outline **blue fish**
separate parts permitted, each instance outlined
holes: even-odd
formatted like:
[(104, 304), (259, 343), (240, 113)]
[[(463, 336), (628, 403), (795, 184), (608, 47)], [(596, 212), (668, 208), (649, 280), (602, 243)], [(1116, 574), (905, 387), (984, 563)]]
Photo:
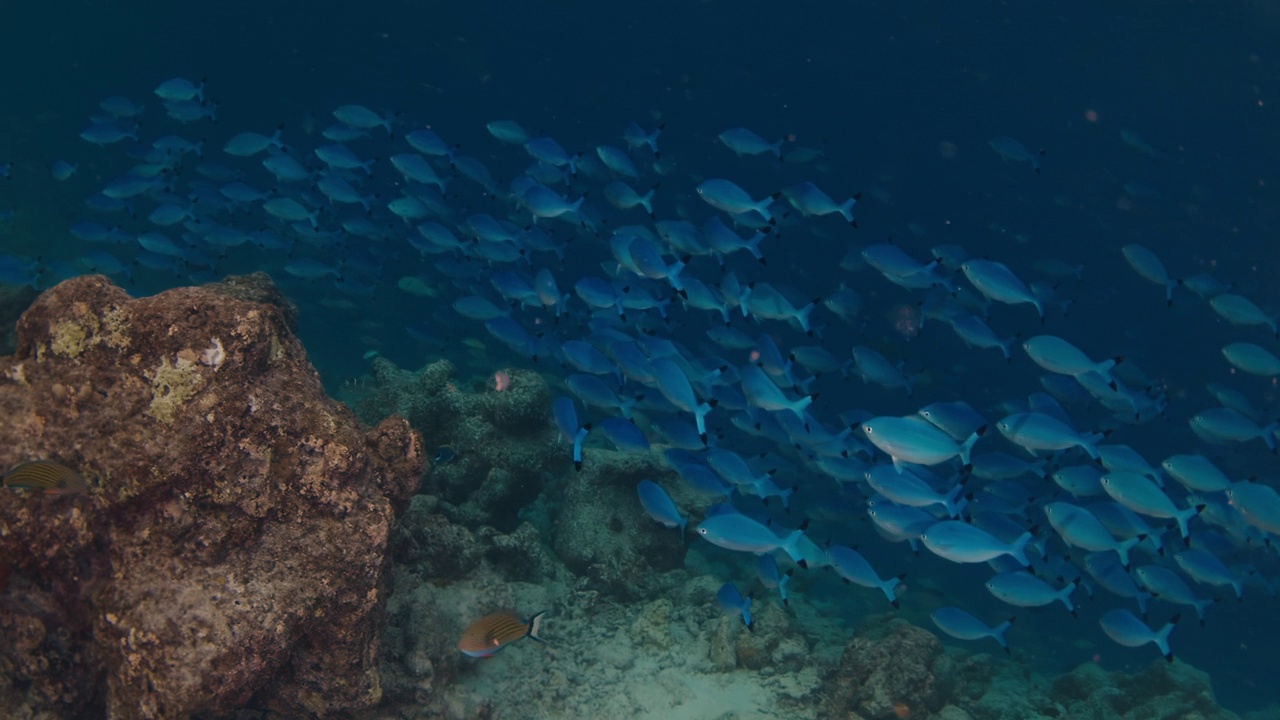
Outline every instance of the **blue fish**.
[(260, 133), (249, 131), (239, 133), (227, 141), (223, 148), (224, 153), (237, 157), (249, 157), (271, 149), (283, 151), (284, 146), (280, 139), (283, 127), (276, 130), (272, 135), (265, 135)]
[(154, 93), (164, 101), (204, 100), (204, 79), (196, 83), (181, 77), (174, 77), (161, 83), (154, 89)]
[(792, 206), (806, 216), (821, 216), (831, 214), (840, 214), (847, 223), (857, 229), (858, 224), (852, 213), (853, 208), (862, 195), (857, 193), (842, 203), (837, 203), (818, 187), (811, 182), (807, 181), (785, 188), (782, 192)]
[(753, 630), (753, 621), (750, 611), (752, 596), (748, 595), (744, 598), (733, 583), (725, 583), (717, 593), (717, 601), (720, 606), (727, 614), (740, 616), (749, 631)]
[(702, 494), (714, 496), (726, 496), (732, 493), (733, 487), (725, 484), (717, 474), (710, 468), (697, 462), (686, 462), (675, 467), (678, 475), (692, 488)]
[(826, 552), (832, 567), (846, 583), (852, 583), (864, 587), (881, 590), (894, 608), (901, 606), (896, 594), (896, 588), (906, 576), (905, 573), (886, 579), (882, 579), (867, 560), (855, 550), (846, 546), (836, 545), (827, 548)]
[(1147, 604), (1154, 596), (1138, 585), (1128, 571), (1112, 553), (1088, 553), (1083, 560), (1087, 571), (1103, 588), (1120, 597), (1133, 599), (1137, 604), (1143, 619), (1147, 618)]
[(749, 129), (739, 127), (727, 129), (716, 136), (719, 141), (739, 156), (771, 153), (781, 160), (783, 139), (770, 143)]
[(746, 191), (729, 180), (721, 179), (711, 179), (703, 182), (696, 187), (697, 194), (712, 207), (736, 216), (754, 212), (767, 222), (774, 220), (769, 208), (775, 198), (770, 196), (758, 201), (753, 199)]
[(1146, 536), (1135, 536), (1122, 542), (1117, 540), (1095, 515), (1086, 509), (1063, 502), (1053, 502), (1044, 505), (1044, 511), (1051, 525), (1068, 545), (1076, 547), (1092, 552), (1115, 550), (1124, 566), (1128, 568), (1129, 562), (1128, 551), (1143, 540)]
[(1009, 649), (1005, 636), (1006, 631), (1011, 627), (1016, 618), (1012, 617), (994, 628), (990, 627), (967, 612), (955, 607), (943, 607), (931, 612), (931, 618), (937, 627), (949, 635), (958, 639), (973, 640), (989, 637), (997, 641), (1002, 648), (1008, 653)]
[(572, 399), (561, 395), (553, 403), (553, 416), (563, 439), (572, 444), (572, 459), (576, 470), (581, 470), (583, 461), (582, 444), (588, 433), (590, 428), (579, 425), (576, 408)]
[(688, 377), (683, 369), (671, 359), (666, 357), (653, 360), (654, 379), (660, 391), (666, 399), (680, 409), (694, 414), (699, 435), (705, 445), (707, 439), (705, 418), (712, 408), (710, 404), (698, 401)]
[(657, 142), (665, 124), (659, 126), (651, 132), (647, 132), (635, 122), (629, 122), (624, 129), (622, 137), (628, 146), (633, 149), (647, 147), (653, 155), (655, 160), (661, 157)]
[(786, 588), (794, 571), (790, 569), (785, 573), (781, 573), (773, 555), (769, 554), (757, 555), (757, 577), (766, 588), (777, 589), (784, 606), (789, 608), (789, 601)]
[(348, 104), (336, 108), (332, 113), (336, 119), (352, 127), (364, 129), (369, 129), (380, 126), (385, 128), (387, 133), (391, 135), (394, 116), (383, 117), (366, 107), (356, 104)]
[[(55, 160), (51, 165), (50, 170), (51, 176), (58, 181), (65, 181), (74, 175), (78, 168), (78, 165), (70, 163), (64, 160)], [(9, 177), (6, 163), (6, 166), (0, 167), (0, 176)]]
[(1168, 568), (1156, 565), (1146, 565), (1135, 568), (1134, 573), (1141, 586), (1164, 602), (1187, 605), (1195, 609), (1200, 625), (1204, 626), (1206, 609), (1216, 602), (1213, 598), (1202, 599), (1195, 596), (1194, 592), (1180, 575)]
[(1043, 580), (1024, 571), (1000, 573), (987, 581), (986, 586), (992, 595), (1009, 604), (1021, 607), (1038, 607), (1058, 601), (1062, 602), (1074, 617), (1077, 613), (1070, 599), (1072, 594), (1078, 586), (1079, 580), (1068, 584), (1060, 590), (1053, 587)]
[(783, 537), (769, 527), (744, 515), (738, 514), (726, 514), (707, 518), (697, 526), (698, 534), (713, 544), (731, 550), (761, 554), (780, 549), (786, 552), (795, 561), (803, 567), (808, 565), (801, 551), (800, 542), (805, 538), (804, 531), (806, 524), (795, 530), (787, 531)]
[(650, 451), (650, 444), (644, 432), (631, 421), (622, 417), (613, 416), (605, 419), (596, 425), (604, 434), (620, 451), (641, 453)]
[(511, 120), (500, 120), (487, 123), (486, 128), (491, 135), (501, 142), (518, 145), (522, 145), (529, 140), (529, 133), (516, 122)]
[(597, 376), (583, 373), (575, 373), (565, 378), (565, 385), (580, 399), (587, 405), (611, 411), (615, 409), (619, 410), (624, 417), (630, 419), (632, 409), (636, 403), (636, 398), (620, 398), (616, 392)]
[(813, 400), (813, 395), (806, 395), (795, 400), (790, 400), (768, 375), (756, 365), (744, 365), (740, 372), (744, 397), (754, 406), (774, 412), (788, 411), (805, 424), (809, 421), (806, 410)]
[(642, 195), (629, 185), (621, 181), (614, 181), (605, 186), (602, 192), (605, 198), (615, 207), (621, 210), (626, 210), (639, 206), (652, 218), (654, 218), (653, 201), (658, 185), (653, 186), (647, 193)]
[(926, 547), (941, 557), (960, 563), (970, 563), (985, 562), (1007, 554), (1025, 567), (1029, 565), (1024, 550), (1032, 538), (1032, 534), (1028, 531), (1011, 543), (1002, 542), (982, 529), (960, 521), (949, 520), (938, 522), (928, 528), (920, 538)]
[(1100, 620), (1101, 627), (1108, 636), (1116, 642), (1127, 647), (1138, 647), (1153, 642), (1168, 662), (1173, 662), (1173, 655), (1167, 639), (1181, 617), (1176, 615), (1159, 630), (1153, 630), (1126, 609), (1114, 609), (1105, 613)]
[(447, 158), (451, 165), (457, 148), (444, 140), (435, 131), (428, 128), (423, 128), (412, 131), (405, 135), (406, 142), (416, 150), (426, 155)]
[(640, 481), (637, 486), (637, 490), (641, 505), (651, 518), (666, 527), (671, 528), (680, 527), (682, 539), (688, 518), (680, 514), (678, 508), (664, 489), (659, 485), (650, 480), (645, 479)]

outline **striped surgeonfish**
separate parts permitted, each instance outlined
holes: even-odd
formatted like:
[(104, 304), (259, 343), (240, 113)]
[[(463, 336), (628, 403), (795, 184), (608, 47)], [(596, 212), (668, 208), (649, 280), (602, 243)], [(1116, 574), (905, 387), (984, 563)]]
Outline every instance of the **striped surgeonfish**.
[(2, 485), (7, 488), (41, 490), (49, 494), (67, 494), (86, 491), (89, 486), (81, 475), (67, 466), (52, 460), (36, 460), (17, 465), (2, 477)]
[(465, 654), (474, 657), (490, 657), (507, 645), (525, 637), (529, 637), (540, 642), (545, 642), (538, 635), (542, 616), (546, 613), (541, 611), (526, 620), (515, 611), (499, 611), (478, 619), (465, 629), (456, 647)]

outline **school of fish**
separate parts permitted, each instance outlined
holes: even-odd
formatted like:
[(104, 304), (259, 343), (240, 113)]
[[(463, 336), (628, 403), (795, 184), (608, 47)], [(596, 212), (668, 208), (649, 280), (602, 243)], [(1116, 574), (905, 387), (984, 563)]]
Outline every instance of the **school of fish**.
[[(928, 251), (869, 236), (859, 188), (819, 186), (823, 152), (740, 126), (719, 132), (716, 151), (695, 170), (663, 148), (679, 128), (623, 121), (588, 144), (565, 144), (510, 119), (487, 124), (487, 146), (451, 143), (436, 121), (347, 103), (292, 125), (231, 130), (218, 125), (203, 82), (173, 77), (142, 98), (106, 97), (86, 123), (75, 158), (50, 158), (47, 173), (57, 183), (84, 181), (84, 167), (113, 168), (85, 201), (86, 213), (69, 224), (71, 256), (0, 256), (0, 281), (43, 288), (82, 272), (102, 273), (141, 290), (216, 279), (229, 272), (262, 269), (327, 312), (420, 359), (463, 336), (487, 333), (513, 360), (551, 375), (561, 394), (548, 411), (563, 437), (567, 462), (581, 469), (596, 446), (657, 456), (672, 474), (639, 482), (635, 509), (711, 553), (751, 555), (756, 581), (790, 605), (800, 576), (824, 569), (898, 607), (906, 575), (884, 559), (926, 552), (970, 569), (970, 585), (990, 592), (983, 602), (938, 603), (930, 617), (950, 637), (1008, 645), (1018, 611), (1050, 605), (1065, 615), (1084, 615), (1120, 646), (1152, 645), (1172, 659), (1180, 613), (1189, 608), (1201, 624), (1213, 624), (1212, 604), (1274, 588), (1280, 497), (1270, 480), (1280, 422), (1255, 401), (1280, 376), (1276, 315), (1224, 278), (1172, 275), (1154, 248), (1129, 243), (1095, 262), (1131, 266), (1136, 287), (1154, 284), (1151, 313), (1189, 302), (1223, 321), (1222, 357), (1241, 382), (1182, 399), (1165, 392), (1159, 358), (1112, 355), (1091, 336), (1061, 337), (1053, 328), (1085, 269), (1049, 257), (1030, 268), (1004, 262), (983, 246), (936, 245)], [(996, 402), (947, 381), (948, 368), (925, 369), (912, 354), (921, 343), (949, 343), (953, 356), (995, 368), (1030, 363), (1042, 370), (1038, 386), (998, 386)], [(481, 658), (537, 630), (540, 618), (500, 612), (477, 621), (458, 647)], [(1152, 422), (1183, 423), (1203, 442), (1174, 452), (1126, 445), (1128, 428)], [(988, 144), (1009, 171), (1037, 183), (1051, 173), (1051, 156), (999, 135)], [(728, 578), (716, 600), (750, 629), (752, 599)], [(816, 286), (804, 269), (841, 267), (842, 284)], [(55, 482), (15, 469), (6, 486), (43, 488)], [(894, 312), (897, 328), (872, 332), (872, 319)]]

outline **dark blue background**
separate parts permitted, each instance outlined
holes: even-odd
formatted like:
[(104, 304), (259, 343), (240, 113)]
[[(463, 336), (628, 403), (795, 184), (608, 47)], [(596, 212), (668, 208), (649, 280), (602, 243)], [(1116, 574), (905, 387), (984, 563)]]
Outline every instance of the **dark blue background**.
[[(1217, 350), (1230, 335), (1196, 300), (1166, 310), (1159, 289), (1135, 278), (1116, 250), (1129, 241), (1155, 247), (1176, 276), (1209, 269), (1275, 307), (1277, 187), (1279, 6), (1246, 2), (1044, 2), (765, 3), (761, 2), (311, 2), (268, 3), (76, 2), (6, 4), (0, 18), (0, 160), (15, 162), (15, 180), (0, 189), (0, 209), (17, 208), (15, 223), (0, 232), (4, 251), (49, 257), (68, 244), (66, 222), (83, 214), (82, 197), (121, 170), (75, 138), (102, 97), (116, 93), (142, 100), (160, 80), (175, 75), (208, 79), (210, 97), (221, 102), (214, 146), (236, 130), (302, 125), (309, 113), (326, 122), (328, 108), (350, 101), (420, 117), (507, 176), (521, 165), (503, 159), (482, 126), (505, 117), (550, 133), (570, 149), (615, 140), (624, 122), (668, 123), (669, 153), (687, 174), (710, 166), (748, 186), (776, 186), (777, 170), (729, 156), (711, 141), (724, 128), (744, 124), (771, 138), (793, 132), (800, 143), (827, 149), (822, 183), (833, 195), (863, 190), (861, 243), (893, 237), (918, 256), (947, 241), (1024, 266), (1047, 256), (1089, 265), (1086, 284), (1066, 289), (1077, 305), (1054, 332), (1088, 342), (1102, 354), (1125, 353), (1137, 359), (1183, 402), (1177, 420), (1137, 428), (1128, 440), (1161, 458), (1189, 439), (1185, 415), (1211, 403), (1201, 387), (1226, 376)], [(1186, 660), (1211, 672), (1220, 697), (1237, 709), (1263, 704), (1280, 658), (1263, 637), (1280, 637), (1273, 598), (1256, 596), (1212, 609), (1207, 631), (1186, 622), (1173, 639)], [(836, 232), (775, 252), (771, 265), (793, 285), (832, 286), (851, 279), (833, 266), (849, 239)], [(1084, 660), (1071, 646), (1077, 631), (1053, 617), (1039, 622), (1037, 657), (1055, 671)], [(322, 371), (347, 373), (360, 359), (323, 337), (322, 309), (304, 310), (304, 335)], [(991, 136), (1008, 134), (1045, 151), (1043, 175), (1003, 163), (986, 145)], [(913, 344), (913, 360), (929, 369), (933, 385), (945, 387), (958, 344)], [(934, 558), (918, 558), (914, 572), (981, 594), (971, 574)], [(969, 399), (1002, 399), (1009, 378), (998, 372), (962, 389)], [(55, 192), (46, 167), (57, 156), (82, 162), (80, 175)], [(1169, 157), (1157, 164), (1121, 143), (1120, 129), (1131, 128)], [(1120, 185), (1130, 181), (1152, 186), (1162, 197), (1124, 202)], [(1144, 663), (1150, 653), (1115, 649), (1104, 663)], [(880, 409), (909, 411), (910, 402), (873, 395)], [(998, 307), (997, 316), (1036, 329), (1025, 314)], [(877, 282), (884, 303), (910, 301)]]

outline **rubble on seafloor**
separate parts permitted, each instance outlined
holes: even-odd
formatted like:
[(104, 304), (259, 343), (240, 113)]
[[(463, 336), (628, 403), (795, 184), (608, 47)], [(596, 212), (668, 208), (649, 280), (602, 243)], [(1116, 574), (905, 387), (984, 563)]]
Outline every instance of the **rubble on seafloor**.
[[(489, 417), (493, 403), (512, 400), (483, 383), (458, 381), (452, 364), (438, 361), (414, 373), (381, 364), (373, 394), (384, 409), (418, 419), (429, 443), (454, 443), (459, 458), (474, 457), (478, 464), (467, 470), (475, 483), (441, 481), (454, 461), (439, 468), (414, 502), (398, 536), (396, 586), (388, 605), (389, 618), (382, 669), (389, 702), (378, 718), (648, 718), (668, 720), (714, 718), (981, 720), (1234, 718), (1216, 706), (1206, 676), (1184, 664), (1155, 661), (1137, 676), (1105, 671), (1090, 663), (1056, 679), (1033, 674), (1015, 659), (976, 654), (942, 644), (934, 634), (891, 615), (868, 614), (853, 637), (835, 619), (819, 617), (802, 599), (783, 609), (772, 597), (756, 602), (754, 632), (719, 611), (714, 598), (720, 581), (707, 572), (708, 562), (676, 531), (651, 522), (637, 504), (634, 485), (641, 478), (661, 479), (679, 498), (680, 486), (665, 467), (650, 458), (588, 446), (581, 471), (574, 471), (545, 411), (550, 395), (543, 379), (530, 371), (513, 371), (513, 384), (537, 387), (525, 397), (543, 408), (511, 413), (529, 423), (500, 429)], [(514, 531), (485, 524), (483, 514), (458, 512), (445, 495), (466, 506), (466, 487), (475, 494), (507, 457), (545, 458), (536, 501), (522, 503)], [(527, 614), (545, 610), (543, 644), (526, 641), (489, 659), (464, 658), (454, 647), (459, 633), (478, 613), (506, 607)], [(452, 428), (470, 428), (466, 437)]]

